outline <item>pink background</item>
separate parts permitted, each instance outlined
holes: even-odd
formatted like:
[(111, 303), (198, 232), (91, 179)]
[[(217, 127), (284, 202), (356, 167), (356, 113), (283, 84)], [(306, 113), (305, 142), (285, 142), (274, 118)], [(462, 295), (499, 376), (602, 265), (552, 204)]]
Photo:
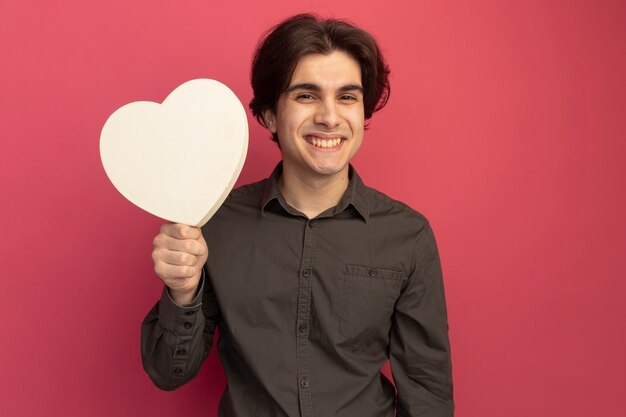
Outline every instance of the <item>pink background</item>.
[[(48, 1), (4, 0), (0, 4), (0, 159), (2, 284), (0, 295), (0, 414), (4, 416), (214, 416), (225, 378), (213, 353), (196, 379), (176, 392), (159, 392), (140, 368), (139, 325), (162, 287), (152, 271), (151, 242), (161, 222), (125, 201), (110, 184), (102, 168), (98, 151), (100, 130), (107, 117), (121, 105), (138, 100), (161, 101), (174, 87), (191, 78), (208, 77), (224, 81), (247, 104), (252, 96), (248, 81), (250, 57), (261, 31), (292, 13), (311, 10), (327, 16), (348, 17), (377, 35), (392, 69), (392, 94), (388, 107), (375, 116), (355, 165), (367, 183), (416, 208), (430, 218), (438, 238), (445, 275), (453, 353), (455, 392), (458, 417), (622, 416), (626, 343), (625, 327), (626, 214), (626, 8), (623, 1), (408, 1), (364, 2), (360, 0), (244, 2), (240, 1)], [(267, 134), (250, 117), (251, 145), (240, 184), (266, 177), (279, 157)]]

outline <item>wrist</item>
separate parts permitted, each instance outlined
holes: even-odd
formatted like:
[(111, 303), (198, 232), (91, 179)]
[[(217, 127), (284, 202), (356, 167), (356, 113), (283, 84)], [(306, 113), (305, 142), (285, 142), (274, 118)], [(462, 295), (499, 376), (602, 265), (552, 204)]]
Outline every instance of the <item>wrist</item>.
[(175, 304), (182, 306), (189, 304), (193, 301), (196, 295), (197, 291), (197, 286), (191, 290), (173, 289), (168, 287), (168, 290), (170, 297)]

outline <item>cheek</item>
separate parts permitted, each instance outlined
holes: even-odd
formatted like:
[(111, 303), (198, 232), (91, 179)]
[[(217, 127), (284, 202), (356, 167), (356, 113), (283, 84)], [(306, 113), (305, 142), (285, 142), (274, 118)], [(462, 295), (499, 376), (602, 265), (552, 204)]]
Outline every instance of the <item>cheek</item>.
[(297, 132), (300, 127), (304, 124), (308, 117), (301, 111), (297, 111), (291, 110), (288, 112), (283, 112), (283, 114), (287, 114), (290, 116), (277, 119), (277, 127), (279, 131), (288, 132)]
[(355, 133), (359, 132), (363, 132), (364, 130), (365, 121), (363, 116), (362, 114), (360, 115), (355, 115), (351, 118), (349, 120), (353, 130)]
[(346, 117), (349, 119), (354, 126), (364, 126), (365, 119), (364, 116), (364, 109), (361, 107), (357, 109), (356, 108), (352, 109)]

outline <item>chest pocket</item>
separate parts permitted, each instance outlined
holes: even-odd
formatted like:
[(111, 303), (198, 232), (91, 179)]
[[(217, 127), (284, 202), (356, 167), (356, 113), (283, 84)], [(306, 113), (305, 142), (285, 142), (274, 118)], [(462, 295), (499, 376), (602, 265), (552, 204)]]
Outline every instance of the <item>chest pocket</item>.
[(406, 278), (401, 271), (389, 269), (358, 265), (347, 265), (342, 278), (341, 304), (339, 308), (339, 331), (347, 343), (357, 350), (370, 349), (377, 351), (387, 346), (394, 305), (400, 293), (403, 283)]

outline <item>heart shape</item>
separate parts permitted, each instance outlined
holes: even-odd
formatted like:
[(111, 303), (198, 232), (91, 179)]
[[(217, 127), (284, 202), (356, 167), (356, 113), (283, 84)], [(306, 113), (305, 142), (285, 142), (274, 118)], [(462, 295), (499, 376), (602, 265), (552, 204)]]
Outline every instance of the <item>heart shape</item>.
[(218, 81), (207, 79), (195, 79), (182, 84), (169, 94), (162, 104), (146, 101), (133, 102), (121, 107), (110, 116), (103, 127), (100, 139), (100, 155), (106, 174), (117, 189), (125, 198), (144, 210), (169, 221), (195, 226), (203, 226), (219, 208), (233, 187), (243, 167), (248, 145), (248, 125), (244, 107), (233, 92), (226, 86)]

